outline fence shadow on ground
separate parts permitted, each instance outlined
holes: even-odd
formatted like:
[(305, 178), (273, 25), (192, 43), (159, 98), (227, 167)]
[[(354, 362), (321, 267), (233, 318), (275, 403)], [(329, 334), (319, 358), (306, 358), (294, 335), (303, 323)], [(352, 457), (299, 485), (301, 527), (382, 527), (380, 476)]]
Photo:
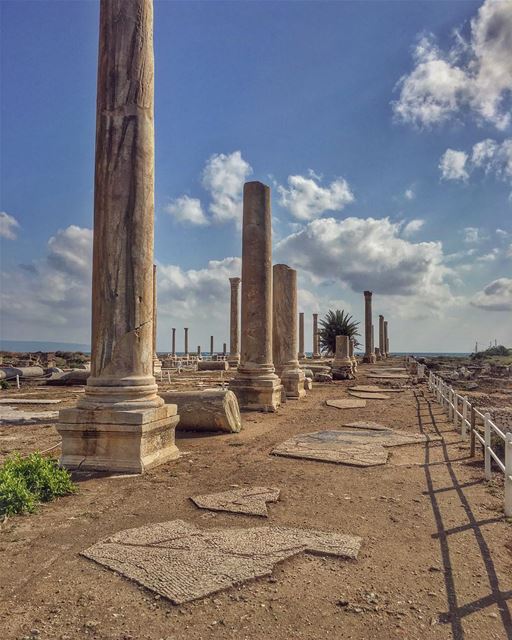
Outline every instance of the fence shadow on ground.
[[(490, 551), (482, 531), (481, 527), (502, 520), (502, 516), (478, 522), (463, 490), (485, 480), (460, 484), (452, 464), (469, 458), (451, 459), (445, 439), (440, 442), (426, 442), (424, 466), (427, 488), (425, 494), (429, 496), (435, 519), (437, 531), (433, 536), (439, 540), (447, 599), (448, 610), (439, 616), (439, 623), (450, 624), (454, 640), (465, 640), (463, 621), (465, 617), (492, 605), (497, 605), (507, 640), (512, 640), (512, 620), (507, 602), (512, 596), (512, 590), (501, 592), (497, 574)], [(472, 602), (459, 604), (448, 543), (449, 537), (468, 530), (473, 532), (478, 551), (483, 561), (489, 585), (489, 594)], [(441, 423), (446, 421), (444, 412), (422, 392), (415, 392), (417, 408), (417, 418), (420, 431), (424, 433), (427, 426), (442, 438)], [(444, 525), (442, 511), (438, 499), (438, 494), (448, 491), (455, 491), (465, 512), (468, 522), (464, 525), (447, 529)], [(431, 466), (445, 465), (451, 481), (451, 486), (435, 490)], [(431, 451), (433, 446), (441, 447), (442, 462), (431, 462)]]

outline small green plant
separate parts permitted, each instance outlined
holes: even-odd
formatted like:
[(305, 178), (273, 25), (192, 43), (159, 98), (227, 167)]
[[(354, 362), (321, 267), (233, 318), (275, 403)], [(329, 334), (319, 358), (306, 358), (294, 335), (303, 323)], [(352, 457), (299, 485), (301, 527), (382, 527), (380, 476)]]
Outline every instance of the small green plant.
[(6, 459), (4, 463), (0, 468), (0, 516), (34, 512), (38, 503), (51, 501), (57, 497), (76, 492), (76, 486), (72, 481), (68, 471), (60, 468), (55, 460), (43, 456), (37, 452), (24, 457), (16, 453)]
[(5, 380), (0, 380), (0, 389), (3, 390), (9, 389), (9, 383)]

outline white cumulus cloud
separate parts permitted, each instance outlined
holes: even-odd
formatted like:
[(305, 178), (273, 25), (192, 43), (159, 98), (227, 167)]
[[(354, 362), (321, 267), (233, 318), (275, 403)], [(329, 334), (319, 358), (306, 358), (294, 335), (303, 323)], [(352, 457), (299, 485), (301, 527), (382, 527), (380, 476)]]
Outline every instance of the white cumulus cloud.
[(464, 181), (468, 179), (469, 175), (466, 169), (466, 164), (469, 156), (464, 152), (451, 149), (447, 149), (441, 158), (439, 164), (442, 179), (447, 180), (459, 180)]
[(192, 198), (186, 195), (185, 195), (175, 199), (163, 209), (172, 216), (176, 221), (193, 225), (200, 226), (208, 225), (209, 222), (204, 213), (200, 200), (196, 198)]
[(512, 279), (504, 277), (494, 280), (487, 285), (472, 298), (471, 304), (476, 307), (490, 311), (512, 311)]
[(215, 222), (221, 223), (230, 221), (234, 221), (240, 226), (242, 218), (242, 204), (243, 186), (248, 176), (253, 172), (249, 163), (243, 159), (240, 151), (236, 151), (230, 154), (214, 154), (208, 160), (202, 174), (202, 185), (210, 192), (211, 198), (209, 209)]
[(388, 218), (378, 219), (370, 218), (364, 219), (351, 217), (343, 220), (328, 218), (312, 221), (302, 229), (279, 242), (276, 248), (276, 257), (296, 268), (305, 270), (320, 281), (337, 281), (357, 292), (369, 289), (380, 294), (413, 297), (426, 307), (437, 308), (451, 297), (447, 280), (452, 271), (445, 266), (442, 245), (438, 242), (427, 242), (413, 243), (401, 237), (402, 223), (393, 223)]
[(487, 122), (502, 130), (508, 127), (511, 121), (510, 109), (512, 86), (512, 3), (508, 0), (486, 0), (471, 21), (469, 34), (465, 36), (459, 31), (455, 32), (454, 44), (446, 51), (442, 51), (437, 45), (433, 35), (422, 36), (414, 51), (414, 69), (399, 80), (400, 96), (393, 106), (396, 117), (403, 122), (423, 126), (435, 125), (467, 111), (473, 114), (478, 120)]
[(72, 225), (52, 235), (47, 244), (47, 254), (43, 259), (27, 264), (23, 264), (7, 272), (2, 272), (2, 284), (0, 291), (6, 335), (16, 336), (24, 329), (33, 336), (54, 336), (57, 329), (62, 340), (82, 340), (89, 335), (90, 320), (92, 259), (92, 230)]
[(320, 186), (320, 177), (310, 170), (309, 177), (298, 175), (292, 175), (287, 178), (288, 186), (278, 185), (279, 201), (282, 206), (289, 210), (294, 217), (300, 220), (307, 221), (318, 217), (327, 211), (340, 211), (347, 205), (354, 201), (354, 196), (346, 180), (342, 178), (337, 178), (326, 187)]
[(446, 180), (467, 180), (475, 171), (480, 170), (498, 180), (512, 184), (512, 138), (506, 138), (501, 142), (488, 138), (475, 144), (469, 152), (448, 149), (441, 158), (439, 166), (442, 178)]
[(19, 224), (15, 217), (12, 216), (5, 212), (0, 212), (0, 237), (11, 240), (15, 240), (17, 236), (15, 231), (19, 228)]
[(406, 223), (403, 228), (402, 235), (407, 238), (410, 237), (419, 231), (424, 225), (425, 221), (421, 219), (413, 219)]

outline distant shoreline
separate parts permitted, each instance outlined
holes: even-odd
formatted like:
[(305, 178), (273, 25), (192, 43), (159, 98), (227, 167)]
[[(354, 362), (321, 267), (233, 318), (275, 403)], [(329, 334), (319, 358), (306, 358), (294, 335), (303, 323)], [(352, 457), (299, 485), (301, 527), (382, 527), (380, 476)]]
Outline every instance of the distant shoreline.
[[(0, 351), (5, 351), (15, 353), (52, 352), (59, 351), (80, 352), (90, 356), (90, 345), (82, 343), (75, 343), (35, 341), (0, 340)], [(391, 355), (398, 356), (412, 355), (416, 357), (468, 357), (472, 354), (469, 352), (429, 352), (406, 351), (402, 352), (392, 352)], [(206, 356), (210, 354), (209, 350), (203, 351), (201, 355)], [(170, 351), (161, 351), (157, 354), (162, 355), (170, 353)], [(184, 352), (176, 352), (176, 356), (185, 356)], [(313, 352), (306, 352), (306, 356), (311, 356)], [(364, 352), (356, 352), (357, 355), (362, 356)], [(189, 355), (197, 355), (195, 351)]]

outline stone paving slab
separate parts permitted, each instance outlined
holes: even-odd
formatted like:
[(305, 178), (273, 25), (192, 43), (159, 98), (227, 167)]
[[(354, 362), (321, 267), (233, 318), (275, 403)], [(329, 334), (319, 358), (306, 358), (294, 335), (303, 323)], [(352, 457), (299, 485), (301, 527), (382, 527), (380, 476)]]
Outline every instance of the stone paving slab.
[(346, 423), (341, 426), (345, 427), (370, 430), (383, 431), (392, 431), (391, 428), (376, 422), (370, 421), (353, 421), (355, 422)]
[(362, 408), (366, 406), (366, 401), (364, 400), (345, 398), (347, 399), (338, 399), (326, 400), (326, 405), (340, 409)]
[(390, 396), (383, 393), (372, 392), (368, 392), (362, 391), (363, 392), (353, 391), (349, 390), (349, 394), (354, 397), (363, 399), (382, 400), (386, 400), (390, 399)]
[(101, 541), (84, 551), (82, 555), (130, 579), (177, 604), (192, 601), (256, 578), (270, 575), (276, 564), (301, 553), (309, 553), (356, 560), (361, 544), (361, 539), (354, 536), (288, 527), (270, 527), (202, 529), (181, 520), (176, 520), (122, 531)]
[(18, 410), (13, 406), (8, 406), (4, 405), (0, 407), (0, 424), (11, 424), (15, 425), (20, 424), (35, 424), (55, 421), (58, 417), (59, 413), (58, 411), (38, 411), (40, 412)]
[(279, 499), (280, 491), (278, 488), (266, 487), (245, 487), (212, 494), (208, 494), (192, 497), (191, 498), (198, 508), (220, 511), (267, 517), (268, 515), (267, 502), (275, 502)]
[(404, 389), (397, 389), (377, 386), (375, 385), (356, 385), (358, 386), (349, 387), (349, 391), (360, 392), (364, 392), (377, 393), (381, 392), (388, 393), (402, 393)]
[(45, 399), (23, 398), (6, 398), (4, 399), (0, 399), (0, 405), (30, 404), (37, 405), (48, 405), (61, 403), (64, 399)]
[(428, 436), (421, 434), (407, 434), (390, 429), (385, 431), (379, 430), (361, 430), (354, 431), (339, 431), (335, 430), (321, 431), (305, 434), (300, 434), (291, 438), (273, 449), (272, 454), (285, 457), (300, 458), (363, 467), (376, 466), (386, 464), (388, 457), (387, 447), (421, 443), (428, 441), (440, 440), (440, 436)]

